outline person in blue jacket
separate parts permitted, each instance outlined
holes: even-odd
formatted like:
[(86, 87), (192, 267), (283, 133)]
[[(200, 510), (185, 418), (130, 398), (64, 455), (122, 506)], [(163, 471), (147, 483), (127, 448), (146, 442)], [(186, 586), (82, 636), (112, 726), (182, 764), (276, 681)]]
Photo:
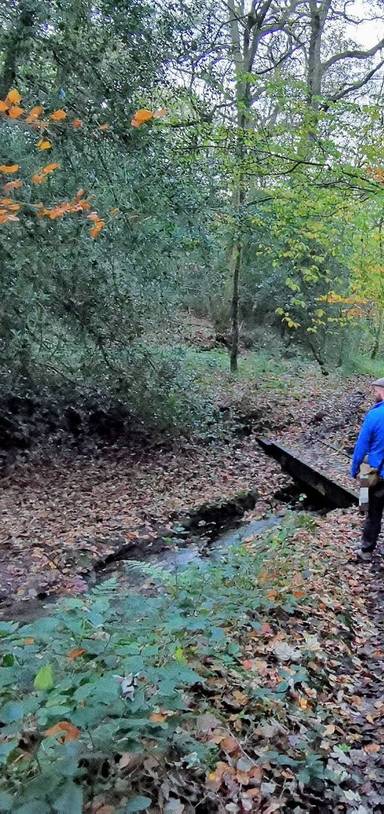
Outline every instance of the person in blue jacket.
[(357, 479), (361, 465), (366, 457), (369, 465), (377, 470), (380, 478), (379, 482), (369, 490), (368, 510), (366, 516), (363, 530), (362, 543), (358, 556), (362, 560), (367, 561), (371, 560), (371, 555), (376, 546), (380, 532), (384, 507), (384, 377), (373, 382), (376, 404), (366, 415), (359, 434), (355, 447), (352, 461), (351, 476)]

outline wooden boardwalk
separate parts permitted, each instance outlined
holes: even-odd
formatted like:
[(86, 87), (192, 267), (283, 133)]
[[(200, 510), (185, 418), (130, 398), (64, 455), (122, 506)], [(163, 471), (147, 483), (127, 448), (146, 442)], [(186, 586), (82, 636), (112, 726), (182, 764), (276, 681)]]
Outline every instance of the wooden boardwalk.
[(259, 443), (266, 453), (277, 460), (285, 471), (302, 484), (304, 488), (308, 487), (322, 496), (327, 502), (336, 507), (347, 507), (358, 504), (358, 489), (355, 482), (351, 479), (349, 473), (350, 461), (346, 455), (318, 441), (311, 444), (302, 444), (298, 441), (288, 445), (281, 439), (268, 439), (260, 438)]

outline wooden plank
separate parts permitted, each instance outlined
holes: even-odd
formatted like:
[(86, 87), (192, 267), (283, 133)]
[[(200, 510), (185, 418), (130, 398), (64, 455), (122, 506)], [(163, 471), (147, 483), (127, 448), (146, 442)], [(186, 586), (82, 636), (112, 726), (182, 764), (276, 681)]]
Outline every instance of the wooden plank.
[(308, 487), (318, 493), (332, 506), (344, 508), (358, 504), (358, 494), (337, 480), (334, 475), (316, 467), (305, 459), (305, 451), (301, 454), (299, 449), (288, 448), (278, 442), (259, 437), (258, 442), (267, 454), (277, 460), (285, 471), (302, 484), (304, 488)]

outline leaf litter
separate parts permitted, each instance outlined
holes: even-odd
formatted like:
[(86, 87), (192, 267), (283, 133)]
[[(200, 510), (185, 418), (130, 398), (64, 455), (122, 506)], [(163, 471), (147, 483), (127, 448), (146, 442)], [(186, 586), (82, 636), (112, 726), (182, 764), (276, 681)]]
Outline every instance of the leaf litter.
[[(177, 758), (172, 750), (155, 758), (143, 748), (143, 757), (132, 760), (128, 751), (119, 756), (121, 772), (134, 768), (126, 810), (173, 811), (191, 814), (197, 810), (236, 814), (248, 811), (273, 812), (357, 812), (381, 812), (384, 787), (384, 697), (381, 678), (384, 664), (382, 567), (378, 555), (371, 568), (356, 562), (353, 553), (361, 531), (355, 510), (338, 510), (296, 529), (280, 550), (278, 545), (269, 553), (257, 582), (265, 598), (265, 608), (257, 622), (246, 608), (236, 624), (224, 623), (223, 630), (238, 656), (228, 665), (211, 651), (194, 663), (193, 650), (184, 658), (201, 676), (201, 682), (184, 697), (192, 714), (181, 720), (181, 733), (213, 748), (217, 758), (205, 771), (198, 760)], [(266, 504), (272, 487), (283, 482), (277, 466), (261, 457), (253, 437), (235, 444), (213, 450), (186, 444), (183, 449), (151, 453), (150, 475), (147, 456), (134, 464), (128, 450), (109, 450), (97, 461), (76, 461), (70, 477), (66, 470), (41, 468), (33, 485), (25, 469), (16, 473), (7, 490), (14, 512), (12, 525), (5, 509), (6, 541), (16, 555), (14, 587), (23, 596), (25, 573), (20, 565), (27, 544), (30, 570), (41, 567), (38, 542), (47, 543), (49, 529), (62, 571), (62, 585), (54, 590), (67, 590), (75, 566), (64, 555), (87, 540), (87, 553), (97, 557), (100, 543), (93, 536), (100, 522), (103, 530), (137, 534), (144, 528), (153, 534), (154, 522), (187, 505), (187, 498), (223, 495), (223, 484), (233, 491), (253, 473)], [(310, 423), (319, 407), (312, 392), (308, 398), (306, 424), (285, 429), (285, 439), (300, 439), (314, 432)], [(345, 450), (349, 447), (348, 393), (332, 435)], [(114, 811), (119, 793), (115, 787), (86, 804), (86, 812)], [(64, 743), (80, 730), (69, 721), (59, 721), (54, 731)], [(152, 724), (166, 727), (173, 718), (172, 710), (153, 708)], [(87, 648), (75, 647), (67, 652), (67, 662), (82, 660)], [(121, 683), (128, 681), (131, 703), (135, 697), (136, 677), (116, 676)], [(329, 428), (330, 404), (336, 420), (331, 390), (325, 400), (325, 425)], [(20, 488), (24, 478), (26, 496), (20, 500)], [(246, 542), (247, 553), (252, 552), (252, 539)], [(354, 430), (361, 414), (354, 412)], [(266, 479), (259, 472), (263, 464)], [(66, 508), (59, 517), (59, 505)], [(37, 511), (31, 509), (36, 499)]]

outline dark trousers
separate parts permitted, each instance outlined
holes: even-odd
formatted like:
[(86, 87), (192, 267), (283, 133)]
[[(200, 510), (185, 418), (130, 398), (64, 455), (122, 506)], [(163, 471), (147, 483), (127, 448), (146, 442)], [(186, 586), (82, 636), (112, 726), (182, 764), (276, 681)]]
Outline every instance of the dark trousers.
[(375, 549), (380, 532), (384, 507), (384, 481), (382, 479), (377, 485), (369, 489), (369, 498), (368, 509), (365, 520), (363, 532), (362, 550), (369, 552)]

